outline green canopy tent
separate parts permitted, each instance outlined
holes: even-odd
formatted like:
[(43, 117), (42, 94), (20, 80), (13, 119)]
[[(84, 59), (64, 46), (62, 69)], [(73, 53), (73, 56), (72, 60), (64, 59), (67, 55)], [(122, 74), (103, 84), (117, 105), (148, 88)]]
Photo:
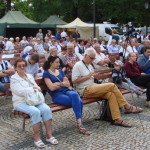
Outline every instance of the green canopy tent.
[(1, 35), (5, 36), (7, 31), (7, 29), (16, 28), (40, 28), (40, 23), (38, 23), (34, 21), (33, 21), (25, 16), (19, 11), (10, 11), (1, 19), (0, 20), (0, 35)]
[(56, 15), (51, 15), (48, 19), (41, 23), (41, 28), (56, 28), (57, 25), (63, 25), (68, 24), (66, 22), (62, 20)]

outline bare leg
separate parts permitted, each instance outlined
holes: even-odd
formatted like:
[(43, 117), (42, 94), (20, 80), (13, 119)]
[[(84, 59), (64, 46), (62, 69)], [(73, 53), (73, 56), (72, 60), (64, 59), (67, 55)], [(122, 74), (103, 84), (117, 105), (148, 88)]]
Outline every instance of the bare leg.
[(44, 123), (46, 130), (46, 141), (52, 143), (50, 144), (55, 144), (53, 145), (58, 144), (58, 140), (52, 136), (52, 120), (49, 120), (45, 122)]
[(88, 135), (92, 134), (90, 132), (86, 130), (87, 129), (83, 127), (81, 118), (79, 118), (75, 121), (77, 121), (77, 127), (80, 133), (87, 135)]
[(52, 120), (49, 120), (45, 122), (44, 123), (46, 130), (46, 138), (48, 139), (52, 137)]
[(40, 140), (40, 134), (39, 127), (40, 123), (38, 123), (32, 126), (34, 134), (34, 140), (35, 142)]

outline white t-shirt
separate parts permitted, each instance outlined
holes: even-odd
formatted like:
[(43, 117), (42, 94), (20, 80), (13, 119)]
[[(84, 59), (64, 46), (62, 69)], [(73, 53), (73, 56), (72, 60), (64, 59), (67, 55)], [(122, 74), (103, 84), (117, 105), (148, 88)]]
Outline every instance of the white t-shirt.
[(67, 36), (67, 34), (64, 30), (62, 33), (61, 31), (61, 36), (62, 38)]
[(108, 58), (102, 53), (98, 54), (97, 52), (96, 55), (94, 62), (93, 60), (94, 69), (96, 70), (107, 69), (105, 68), (109, 65), (106, 64), (102, 65), (97, 65), (98, 62), (102, 61), (106, 58)]
[(6, 47), (5, 50), (8, 51), (14, 50), (14, 45), (11, 41), (7, 41), (6, 43)]
[[(87, 63), (85, 67), (85, 65), (82, 61), (78, 61), (80, 62), (77, 62), (74, 66), (72, 70), (72, 80), (76, 80), (77, 78), (87, 76), (90, 72), (94, 72), (94, 67), (93, 69), (92, 65), (87, 65)], [(79, 94), (82, 96), (85, 88), (90, 85), (93, 84), (94, 84), (94, 78), (90, 77), (92, 78), (90, 78), (87, 80), (81, 83), (77, 84), (74, 85)]]

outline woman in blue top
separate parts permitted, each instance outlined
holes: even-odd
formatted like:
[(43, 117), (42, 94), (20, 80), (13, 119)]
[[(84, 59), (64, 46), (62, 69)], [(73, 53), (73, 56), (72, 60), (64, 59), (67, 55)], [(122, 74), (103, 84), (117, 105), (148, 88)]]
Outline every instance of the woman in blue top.
[(67, 106), (72, 107), (75, 114), (77, 123), (77, 127), (80, 133), (88, 135), (91, 133), (85, 129), (82, 125), (82, 120), (81, 122), (82, 114), (83, 103), (82, 101), (77, 93), (78, 92), (68, 90), (68, 88), (70, 85), (68, 78), (64, 76), (66, 75), (64, 73), (60, 68), (59, 70), (60, 62), (59, 57), (57, 56), (50, 56), (46, 62), (45, 62), (43, 67), (45, 71), (44, 72), (43, 77), (46, 84), (48, 93), (50, 94), (54, 103), (63, 105)]

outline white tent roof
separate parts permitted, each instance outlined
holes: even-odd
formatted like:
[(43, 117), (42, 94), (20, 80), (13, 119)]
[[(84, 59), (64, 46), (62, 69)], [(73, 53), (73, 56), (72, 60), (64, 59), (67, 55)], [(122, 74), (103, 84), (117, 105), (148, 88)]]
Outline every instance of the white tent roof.
[(93, 24), (88, 24), (82, 21), (78, 18), (75, 19), (75, 20), (70, 23), (69, 23), (65, 25), (57, 25), (57, 28), (72, 28), (85, 27), (93, 27)]

